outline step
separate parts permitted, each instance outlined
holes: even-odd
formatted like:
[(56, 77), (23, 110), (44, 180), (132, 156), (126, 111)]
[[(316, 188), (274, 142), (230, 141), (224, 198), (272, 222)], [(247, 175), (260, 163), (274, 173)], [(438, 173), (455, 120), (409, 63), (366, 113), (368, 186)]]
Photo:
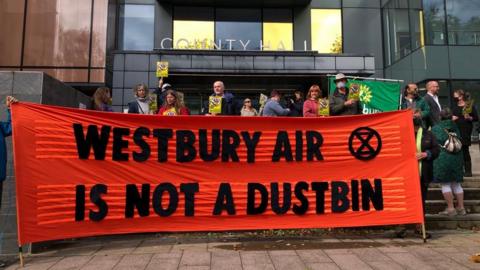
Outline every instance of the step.
[[(480, 200), (480, 188), (474, 188), (466, 187), (468, 188), (464, 188), (464, 199), (467, 200)], [(437, 187), (430, 187), (427, 196), (427, 200), (442, 200), (444, 199), (441, 191), (441, 188)]]
[(477, 213), (473, 214), (468, 214), (464, 216), (456, 216), (452, 217), (435, 214), (426, 214), (426, 225), (428, 230), (452, 229), (458, 229), (456, 228), (467, 229), (474, 229), (480, 227), (480, 214)]
[[(443, 200), (429, 200), (427, 201), (426, 202), (426, 213), (432, 214), (436, 214), (446, 209), (446, 202)], [(480, 200), (465, 200), (464, 203), (465, 208), (467, 212), (468, 213), (472, 213), (472, 214), (476, 213), (480, 213)]]

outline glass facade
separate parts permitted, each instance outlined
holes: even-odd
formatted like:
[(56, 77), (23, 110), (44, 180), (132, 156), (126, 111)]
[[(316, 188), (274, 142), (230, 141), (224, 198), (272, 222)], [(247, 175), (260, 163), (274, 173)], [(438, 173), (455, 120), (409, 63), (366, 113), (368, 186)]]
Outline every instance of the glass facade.
[(448, 33), (448, 39), (449, 45), (480, 45), (480, 1), (464, 0), (446, 0), (447, 25)]
[(185, 7), (174, 7), (173, 26), (173, 48), (178, 49), (210, 49), (233, 50), (293, 50), (293, 18), (291, 9), (252, 9), (200, 7)]
[(215, 32), (214, 17), (214, 9), (206, 7), (190, 8), (192, 7), (174, 7), (173, 26), (173, 48), (178, 49), (214, 49)]
[(261, 50), (262, 31), (261, 14), (261, 9), (226, 9), (220, 8), (216, 10), (215, 34), (218, 47), (224, 50)]
[(424, 10), (424, 14), (426, 38), (426, 45), (442, 45), (446, 44), (445, 11), (445, 0), (424, 0), (423, 6)]
[(214, 22), (208, 21), (193, 21), (175, 20), (173, 26), (174, 24), (173, 33), (173, 45), (175, 49), (213, 49), (214, 47), (213, 40), (214, 42)]
[(263, 44), (264, 50), (293, 50), (293, 20), (292, 11), (288, 9), (263, 9)]
[(120, 11), (119, 48), (123, 50), (153, 50), (154, 46), (154, 5), (140, 5), (128, 4), (126, 5), (121, 5)]
[(423, 12), (420, 8), (421, 4), (413, 0), (405, 1), (394, 0), (396, 1), (391, 1), (384, 7), (382, 15), (383, 17), (385, 60), (387, 66), (397, 61), (411, 53), (412, 51), (425, 45), (424, 30)]
[(312, 50), (316, 50), (320, 53), (342, 53), (343, 49), (342, 42), (342, 18), (340, 9), (311, 9), (311, 44)]

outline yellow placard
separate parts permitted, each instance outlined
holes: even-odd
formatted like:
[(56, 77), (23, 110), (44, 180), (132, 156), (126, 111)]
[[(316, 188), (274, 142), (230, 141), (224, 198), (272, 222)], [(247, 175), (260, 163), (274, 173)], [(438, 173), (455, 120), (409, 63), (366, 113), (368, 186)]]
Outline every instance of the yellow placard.
[(164, 78), (168, 77), (168, 72), (169, 66), (168, 62), (159, 62), (161, 61), (157, 62), (156, 76), (158, 77), (162, 77)]
[(210, 96), (209, 99), (209, 113), (212, 114), (221, 114), (222, 101), (222, 97), (214, 96)]
[(463, 109), (463, 113), (464, 115), (468, 115), (472, 113), (473, 112), (473, 108), (474, 100), (472, 99), (467, 101), (466, 101)]
[(354, 100), (358, 101), (359, 100), (360, 90), (360, 86), (357, 84), (351, 84), (349, 88), (348, 99)]
[(319, 99), (318, 104), (318, 115), (321, 116), (329, 116), (329, 100), (326, 98), (322, 98), (324, 99)]

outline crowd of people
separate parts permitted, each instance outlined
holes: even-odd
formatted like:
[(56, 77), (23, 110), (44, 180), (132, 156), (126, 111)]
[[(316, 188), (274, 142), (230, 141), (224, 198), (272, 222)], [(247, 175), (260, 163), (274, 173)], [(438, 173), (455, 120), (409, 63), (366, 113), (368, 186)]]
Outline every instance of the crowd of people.
[[(463, 190), (461, 185), (463, 178), (472, 176), (472, 164), (469, 150), (474, 122), (478, 121), (478, 113), (473, 101), (468, 93), (462, 90), (455, 90), (453, 94), (454, 103), (452, 108), (443, 108), (439, 101), (438, 95), (440, 88), (437, 81), (429, 81), (426, 85), (427, 94), (423, 97), (419, 96), (417, 84), (411, 83), (407, 84), (402, 95), (401, 109), (412, 109), (417, 151), (417, 158), (419, 162), (421, 192), (424, 205), (429, 183), (439, 183), (447, 206), (440, 214), (450, 216), (467, 215), (463, 202)], [(309, 89), (305, 99), (301, 91), (295, 91), (287, 106), (281, 105), (282, 94), (276, 90), (271, 91), (269, 98), (260, 102), (261, 107), (257, 110), (252, 104), (252, 100), (247, 98), (240, 104), (232, 93), (225, 91), (225, 85), (221, 80), (213, 83), (213, 92), (203, 106), (201, 114), (208, 116), (224, 115), (257, 116), (273, 116), (318, 117), (361, 114), (359, 101), (351, 91), (357, 91), (355, 83), (348, 86), (347, 76), (338, 73), (335, 78), (335, 90), (328, 99), (322, 96), (322, 92), (319, 85), (312, 85)], [(190, 115), (190, 111), (184, 104), (183, 93), (177, 91), (169, 84), (160, 79), (158, 88), (154, 95), (150, 95), (148, 86), (139, 83), (132, 89), (136, 99), (128, 104), (128, 113), (143, 114), (156, 114), (166, 116)], [(6, 176), (6, 154), (5, 137), (10, 136), (11, 132), (10, 112), (8, 108), (7, 113), (7, 122), (0, 122), (0, 165), (2, 169), (0, 173), (0, 208), (1, 204), (2, 184)], [(111, 104), (111, 93), (108, 87), (99, 87), (93, 96), (93, 109), (101, 111), (113, 111)], [(461, 144), (459, 149), (452, 151), (448, 145), (452, 143), (452, 136), (460, 140)], [(6, 103), (7, 107), (18, 100), (8, 96)], [(458, 204), (454, 207), (454, 196)]]
[[(419, 96), (418, 87), (415, 83), (407, 83), (402, 96), (401, 109), (412, 109), (414, 113), (414, 122), (418, 151), (417, 157), (421, 165), (421, 188), (424, 201), (430, 183), (440, 183), (447, 206), (440, 214), (452, 216), (467, 214), (463, 205), (463, 190), (460, 184), (464, 177), (472, 176), (472, 167), (469, 149), (474, 122), (479, 120), (477, 110), (469, 94), (461, 90), (455, 90), (453, 96), (455, 103), (452, 108), (442, 108), (438, 95), (440, 88), (437, 81), (429, 81), (426, 85), (427, 94), (423, 97)], [(329, 98), (323, 97), (321, 87), (315, 84), (310, 87), (304, 100), (302, 91), (295, 91), (293, 96), (287, 100), (286, 106), (282, 104), (282, 94), (276, 90), (272, 90), (268, 99), (261, 101), (259, 110), (253, 107), (251, 98), (246, 98), (240, 104), (232, 93), (225, 91), (225, 85), (221, 80), (213, 83), (213, 92), (205, 102), (201, 111), (201, 115), (214, 116), (219, 115), (266, 116), (323, 117), (328, 116), (361, 114), (360, 101), (351, 93), (358, 90), (358, 85), (352, 84), (348, 85), (347, 77), (343, 74), (337, 74), (334, 81), (336, 88)], [(183, 102), (183, 93), (174, 90), (170, 84), (164, 84), (161, 78), (155, 99), (149, 99), (148, 87), (142, 83), (134, 87), (135, 101), (128, 103), (128, 113), (157, 114), (169, 116), (182, 115), (189, 115), (190, 111)], [(104, 88), (99, 88), (100, 93), (94, 95), (95, 108), (104, 111), (111, 111), (111, 106), (104, 104), (108, 97), (104, 92)], [(461, 149), (453, 153), (446, 150), (444, 146), (449, 140), (451, 134), (461, 139)], [(453, 197), (456, 197), (457, 207), (453, 207)], [(155, 108), (154, 103), (160, 104), (159, 108)]]

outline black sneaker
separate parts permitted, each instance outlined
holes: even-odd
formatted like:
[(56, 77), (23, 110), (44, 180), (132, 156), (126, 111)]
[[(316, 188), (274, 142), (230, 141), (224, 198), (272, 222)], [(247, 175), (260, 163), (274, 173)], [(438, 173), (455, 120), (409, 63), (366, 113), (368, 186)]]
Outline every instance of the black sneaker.
[(465, 172), (464, 175), (464, 177), (472, 177), (472, 175), (473, 177), (472, 172)]

